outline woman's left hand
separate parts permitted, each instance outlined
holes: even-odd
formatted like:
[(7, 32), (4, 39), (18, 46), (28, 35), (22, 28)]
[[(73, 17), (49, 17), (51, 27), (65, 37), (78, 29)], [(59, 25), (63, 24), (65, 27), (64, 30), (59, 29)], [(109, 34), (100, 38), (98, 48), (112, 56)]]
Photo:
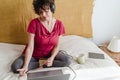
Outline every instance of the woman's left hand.
[(54, 59), (51, 57), (47, 59), (47, 64), (45, 64), (49, 67), (52, 66), (53, 62)]

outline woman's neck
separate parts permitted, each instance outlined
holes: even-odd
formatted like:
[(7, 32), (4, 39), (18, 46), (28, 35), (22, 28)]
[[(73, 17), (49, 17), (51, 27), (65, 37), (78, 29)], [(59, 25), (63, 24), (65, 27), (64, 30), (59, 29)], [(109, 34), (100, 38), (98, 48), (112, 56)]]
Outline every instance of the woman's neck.
[(50, 33), (54, 27), (55, 21), (56, 21), (55, 18), (52, 17), (47, 20), (43, 20), (40, 18), (39, 17), (40, 22), (45, 26), (43, 27), (47, 27), (46, 28)]

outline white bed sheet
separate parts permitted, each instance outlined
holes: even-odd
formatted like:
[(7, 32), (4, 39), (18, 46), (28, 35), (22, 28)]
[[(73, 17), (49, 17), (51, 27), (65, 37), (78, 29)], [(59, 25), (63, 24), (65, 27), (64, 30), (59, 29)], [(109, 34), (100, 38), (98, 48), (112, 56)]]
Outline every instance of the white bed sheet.
[[(67, 53), (75, 58), (81, 53), (86, 55), (86, 61), (85, 64), (79, 64), (74, 61), (72, 63), (70, 66), (73, 68), (77, 75), (78, 76), (74, 79), (77, 80), (119, 80), (120, 78), (120, 69), (118, 65), (106, 54), (101, 50), (91, 41), (85, 38), (73, 35), (68, 35), (70, 36), (64, 36), (60, 41), (60, 49), (63, 50), (67, 51)], [(4, 43), (0, 43), (0, 62), (1, 66), (0, 67), (0, 80), (25, 80), (28, 78), (24, 77), (20, 78), (19, 75), (20, 74), (16, 74), (12, 73), (10, 67), (13, 61), (20, 55), (23, 50), (25, 46), (24, 45), (20, 45)], [(105, 59), (91, 59), (87, 57), (88, 56), (88, 52), (97, 52), (105, 55)], [(69, 68), (65, 67), (63, 68), (62, 68), (64, 73), (70, 73), (71, 75), (70, 80), (74, 77), (74, 74)], [(58, 68), (51, 68), (47, 69), (43, 69), (45, 70), (56, 69), (60, 69)], [(39, 70), (33, 70), (36, 71), (41, 71)]]

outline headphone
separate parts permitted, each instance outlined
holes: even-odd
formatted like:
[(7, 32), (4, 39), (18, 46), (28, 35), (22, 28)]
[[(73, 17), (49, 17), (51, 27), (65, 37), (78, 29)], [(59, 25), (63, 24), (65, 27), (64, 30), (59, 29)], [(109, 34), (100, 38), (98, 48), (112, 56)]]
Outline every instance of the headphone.
[(53, 14), (55, 11), (55, 4), (53, 3), (50, 4), (50, 9)]

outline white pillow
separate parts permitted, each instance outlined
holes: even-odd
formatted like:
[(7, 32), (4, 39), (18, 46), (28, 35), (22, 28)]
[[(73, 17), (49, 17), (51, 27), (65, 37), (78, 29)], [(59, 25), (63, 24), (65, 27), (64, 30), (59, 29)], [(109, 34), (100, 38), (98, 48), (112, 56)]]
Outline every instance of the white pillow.
[(60, 50), (63, 50), (67, 52), (67, 54), (69, 54), (71, 56), (75, 58), (78, 57), (81, 53), (86, 55), (87, 57), (88, 52), (96, 51), (98, 51), (94, 49), (98, 47), (93, 43), (93, 42), (86, 38), (80, 36), (74, 35), (67, 35), (69, 36), (65, 36), (61, 37), (60, 42)]

